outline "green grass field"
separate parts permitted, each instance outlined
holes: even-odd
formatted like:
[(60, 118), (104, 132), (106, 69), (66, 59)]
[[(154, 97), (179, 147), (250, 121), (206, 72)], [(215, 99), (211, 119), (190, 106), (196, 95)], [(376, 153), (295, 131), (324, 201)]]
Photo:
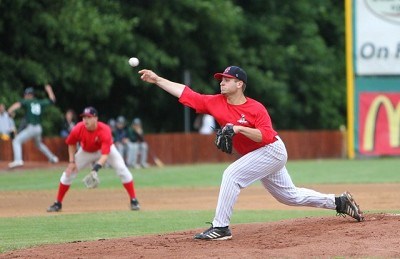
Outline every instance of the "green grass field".
[[(142, 211), (133, 213), (129, 211), (121, 211), (98, 213), (90, 213), (69, 215), (60, 213), (42, 217), (18, 217), (0, 218), (0, 253), (11, 250), (35, 246), (44, 244), (115, 238), (160, 233), (166, 233), (188, 229), (205, 228), (205, 221), (212, 219), (214, 211), (189, 211)], [(287, 166), (294, 182), (298, 184), (338, 184), (393, 183), (400, 183), (400, 158), (385, 158), (383, 159), (353, 160), (326, 160), (290, 161)], [(202, 164), (198, 165), (170, 166), (163, 168), (152, 168), (134, 171), (135, 182), (138, 188), (154, 188), (161, 187), (166, 188), (219, 186), (222, 173), (228, 164)], [(56, 190), (62, 168), (58, 170), (53, 169), (27, 170), (0, 173), (0, 195), (6, 191)], [(287, 210), (283, 211), (238, 210), (233, 214), (232, 224), (273, 221), (291, 218), (311, 216), (332, 215), (331, 211), (320, 210), (312, 211)], [(110, 169), (105, 169), (99, 172), (102, 180), (101, 189), (108, 189), (121, 188), (119, 180)], [(74, 189), (83, 189), (83, 185), (75, 184)]]

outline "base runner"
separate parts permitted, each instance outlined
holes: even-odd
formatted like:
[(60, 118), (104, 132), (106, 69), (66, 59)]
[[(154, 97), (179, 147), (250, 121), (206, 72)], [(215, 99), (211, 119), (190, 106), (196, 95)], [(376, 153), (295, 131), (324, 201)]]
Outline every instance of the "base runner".
[[(223, 130), (217, 134), (216, 143), (217, 147), (227, 153), (232, 153), (232, 146), (241, 157), (233, 163), (224, 171), (214, 219), (210, 228), (201, 233), (195, 235), (194, 239), (207, 240), (224, 240), (231, 239), (232, 235), (229, 226), (233, 208), (242, 189), (259, 180), (270, 194), (280, 202), (292, 206), (305, 206), (322, 208), (334, 210), (341, 215), (348, 215), (361, 222), (364, 218), (363, 214), (349, 192), (345, 192), (339, 196), (332, 194), (325, 194), (309, 189), (295, 187), (285, 166), (287, 161), (287, 153), (284, 143), (272, 126), (271, 119), (265, 107), (260, 103), (244, 95), (247, 82), (247, 73), (238, 66), (230, 66), (222, 73), (216, 73), (213, 77), (220, 81), (220, 94), (212, 95), (204, 95), (196, 92), (187, 86), (173, 82), (159, 76), (151, 70), (144, 69), (139, 72), (143, 81), (155, 84), (169, 93), (179, 98), (179, 102), (196, 110), (197, 113), (209, 114), (214, 117)], [(232, 131), (224, 136), (224, 131)]]
[[(81, 169), (87, 167), (92, 166), (90, 174), (95, 174), (97, 177), (97, 172), (104, 166), (106, 162), (115, 170), (128, 194), (130, 199), (130, 206), (131, 210), (140, 210), (139, 202), (136, 197), (133, 178), (122, 157), (112, 142), (112, 136), (110, 127), (106, 124), (98, 121), (98, 114), (96, 109), (92, 107), (86, 107), (81, 115), (82, 119), (72, 130), (66, 140), (68, 146), (69, 162), (68, 166), (61, 176), (56, 201), (46, 210), (49, 212), (59, 212), (62, 208), (62, 202), (73, 181)], [(81, 145), (76, 153), (78, 143)]]

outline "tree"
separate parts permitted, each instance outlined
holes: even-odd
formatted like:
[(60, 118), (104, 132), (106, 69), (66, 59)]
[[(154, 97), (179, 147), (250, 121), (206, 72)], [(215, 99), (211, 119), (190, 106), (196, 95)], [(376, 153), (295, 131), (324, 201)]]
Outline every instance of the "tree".
[(344, 72), (343, 10), (338, 7), (336, 2), (328, 1), (311, 2), (307, 1), (278, 1), (270, 1), (268, 5), (264, 1), (254, 0), (252, 1), (239, 1), (243, 7), (246, 15), (247, 24), (246, 33), (242, 39), (248, 53), (245, 66), (250, 67), (250, 75), (251, 85), (256, 87), (249, 87), (249, 94), (261, 98), (262, 102), (267, 105), (277, 127), (285, 129), (317, 129), (321, 128), (330, 129), (338, 128), (344, 122), (345, 116), (344, 110), (345, 90)]
[[(62, 1), (40, 0), (36, 1), (20, 0), (0, 0), (0, 87), (2, 101), (9, 104), (17, 100), (26, 86), (32, 85), (38, 88), (47, 82), (52, 84), (58, 100), (57, 105), (49, 113), (49, 119), (44, 126), (47, 134), (56, 134), (53, 126), (67, 108), (73, 108), (79, 112), (84, 106), (91, 105), (98, 107), (102, 121), (122, 114), (129, 119), (137, 116), (142, 117), (147, 132), (183, 131), (183, 107), (171, 96), (162, 91), (152, 89), (138, 78), (137, 71), (141, 68), (149, 68), (174, 81), (183, 82), (183, 71), (191, 72), (191, 85), (195, 90), (205, 93), (216, 93), (219, 87), (212, 75), (223, 70), (229, 65), (239, 65), (247, 71), (249, 79), (246, 95), (261, 101), (268, 109), (278, 129), (337, 129), (345, 120), (344, 33), (343, 3), (330, 0), (314, 2), (309, 1), (217, 0), (190, 1), (184, 0), (144, 0), (78, 0)], [(131, 68), (127, 62), (132, 55), (138, 57), (141, 62), (138, 68)], [(191, 111), (192, 120), (196, 115)]]

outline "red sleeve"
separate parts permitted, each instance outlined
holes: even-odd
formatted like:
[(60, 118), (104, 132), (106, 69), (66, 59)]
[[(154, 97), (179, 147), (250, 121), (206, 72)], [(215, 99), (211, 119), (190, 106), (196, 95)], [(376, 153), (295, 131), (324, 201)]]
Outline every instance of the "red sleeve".
[(101, 135), (101, 154), (106, 155), (108, 155), (110, 152), (111, 144), (112, 146), (113, 142), (111, 130), (109, 126), (103, 123), (98, 122), (101, 124), (101, 130), (102, 128)]
[(210, 113), (210, 112), (207, 107), (207, 102), (214, 96), (210, 95), (207, 95), (201, 94), (192, 90), (192, 89), (187, 86), (186, 86), (183, 91), (181, 97), (179, 98), (179, 102), (188, 107), (195, 109), (197, 113)]
[(273, 128), (271, 119), (266, 109), (265, 109), (258, 111), (261, 113), (257, 118), (255, 122), (255, 128), (259, 129), (261, 131), (262, 137), (262, 143), (268, 144), (274, 142), (274, 138), (277, 134), (277, 133)]
[(74, 126), (72, 130), (66, 139), (65, 142), (67, 145), (76, 145), (80, 140), (79, 136), (79, 132), (80, 132), (82, 127), (84, 126), (82, 122), (79, 122), (78, 124)]

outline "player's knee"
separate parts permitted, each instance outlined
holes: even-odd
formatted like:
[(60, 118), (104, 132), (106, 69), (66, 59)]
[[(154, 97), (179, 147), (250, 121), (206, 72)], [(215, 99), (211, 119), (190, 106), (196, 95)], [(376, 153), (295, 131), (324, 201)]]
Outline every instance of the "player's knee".
[(77, 173), (66, 174), (64, 171), (60, 179), (60, 182), (65, 185), (71, 185), (73, 181), (77, 176)]
[(133, 179), (132, 175), (130, 174), (126, 175), (120, 175), (121, 182), (123, 183), (127, 183), (132, 181)]
[(222, 180), (222, 182), (235, 184), (239, 186), (240, 188), (244, 188), (244, 187), (240, 180), (234, 173), (234, 172), (226, 170), (223, 175)]
[(122, 169), (116, 170), (116, 173), (120, 179), (122, 183), (126, 183), (132, 181), (133, 177), (129, 170), (126, 168), (127, 169)]

